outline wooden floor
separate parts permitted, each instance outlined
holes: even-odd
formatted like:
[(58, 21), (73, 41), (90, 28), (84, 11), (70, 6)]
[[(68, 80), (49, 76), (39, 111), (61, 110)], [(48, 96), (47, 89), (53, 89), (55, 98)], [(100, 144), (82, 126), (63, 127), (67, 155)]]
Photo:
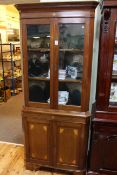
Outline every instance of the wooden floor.
[(60, 175), (60, 174), (48, 172), (44, 172), (40, 171), (34, 172), (27, 170), (25, 170), (24, 165), (24, 147), (21, 145), (19, 145), (7, 143), (0, 142), (0, 175)]

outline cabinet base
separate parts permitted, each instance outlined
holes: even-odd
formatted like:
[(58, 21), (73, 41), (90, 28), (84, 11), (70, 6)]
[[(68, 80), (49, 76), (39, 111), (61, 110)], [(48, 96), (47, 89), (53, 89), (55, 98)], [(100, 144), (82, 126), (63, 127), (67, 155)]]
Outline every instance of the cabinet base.
[[(70, 170), (66, 169), (68, 170), (63, 169), (59, 169), (55, 167), (53, 167), (47, 166), (49, 167), (42, 165), (44, 166), (34, 163), (26, 162), (25, 165), (26, 169), (33, 171), (35, 170), (36, 171), (40, 171), (38, 170), (43, 171), (55, 172), (60, 173), (65, 173), (65, 175), (86, 175), (86, 171), (84, 170)], [(93, 174), (88, 174), (91, 175)]]

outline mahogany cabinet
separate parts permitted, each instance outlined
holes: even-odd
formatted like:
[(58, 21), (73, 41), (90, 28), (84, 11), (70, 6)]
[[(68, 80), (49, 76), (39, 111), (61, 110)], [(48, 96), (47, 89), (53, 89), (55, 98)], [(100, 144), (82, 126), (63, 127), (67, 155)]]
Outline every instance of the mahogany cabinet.
[(90, 88), (91, 80), (92, 57), (93, 43), (94, 19), (95, 9), (98, 4), (97, 2), (90, 1), (88, 2), (48, 3), (15, 5), (20, 12), (22, 44), (23, 66), (24, 90), (25, 102), (22, 112), (23, 123), (25, 139), (25, 163), (27, 169), (33, 169), (48, 168), (57, 170), (68, 171), (74, 174), (81, 175), (86, 174), (87, 160), (88, 135), (89, 131), (89, 123), (91, 115), (88, 111), (89, 111)]
[(98, 79), (97, 84), (97, 88), (96, 109), (95, 116), (92, 123), (92, 138), (90, 152), (90, 157), (89, 174), (104, 175), (116, 175), (117, 173), (117, 155), (116, 151), (117, 145), (117, 1), (115, 0), (104, 0), (103, 3), (102, 17), (101, 26), (100, 47), (99, 54)]

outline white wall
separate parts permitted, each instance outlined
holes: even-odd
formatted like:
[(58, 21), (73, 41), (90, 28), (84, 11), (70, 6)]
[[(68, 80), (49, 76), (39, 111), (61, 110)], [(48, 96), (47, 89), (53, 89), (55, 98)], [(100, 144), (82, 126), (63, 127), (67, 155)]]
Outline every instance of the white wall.
[(92, 104), (95, 102), (96, 90), (97, 80), (97, 76), (98, 60), (99, 44), (100, 30), (101, 14), (100, 7), (98, 6), (96, 10), (95, 18), (94, 31), (94, 38), (93, 53), (92, 68), (92, 72), (91, 83), (90, 98), (90, 106), (89, 104), (90, 112), (92, 108)]

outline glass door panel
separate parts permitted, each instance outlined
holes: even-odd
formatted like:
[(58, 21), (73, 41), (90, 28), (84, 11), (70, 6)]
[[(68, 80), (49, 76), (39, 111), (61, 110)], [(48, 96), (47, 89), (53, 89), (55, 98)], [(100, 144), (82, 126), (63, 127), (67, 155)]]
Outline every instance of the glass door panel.
[(116, 28), (115, 32), (116, 30), (115, 35), (115, 43), (114, 52), (113, 65), (112, 76), (112, 80), (110, 92), (110, 97), (109, 101), (110, 105), (112, 105), (116, 106), (117, 104), (117, 21), (116, 23)]
[(59, 62), (58, 77), (59, 81), (58, 96), (58, 104), (61, 105), (71, 105), (80, 106), (81, 104), (82, 83), (83, 67), (84, 47), (84, 24), (68, 23), (62, 23), (64, 24), (59, 24)]
[(27, 42), (28, 60), (28, 75), (29, 93), (29, 100), (33, 102), (39, 102), (46, 103), (50, 102), (49, 97), (50, 99), (50, 25), (48, 24), (40, 24), (38, 25), (27, 25)]

